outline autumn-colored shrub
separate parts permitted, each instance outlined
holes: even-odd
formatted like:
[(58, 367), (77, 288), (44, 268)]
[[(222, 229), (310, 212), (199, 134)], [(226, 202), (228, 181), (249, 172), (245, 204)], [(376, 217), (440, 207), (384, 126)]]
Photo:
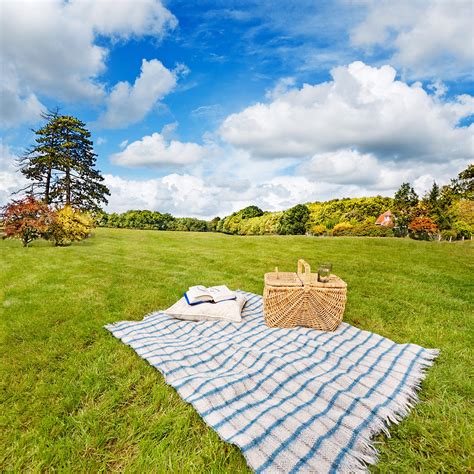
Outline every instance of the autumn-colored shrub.
[(431, 240), (438, 231), (438, 227), (430, 217), (422, 216), (421, 217), (417, 217), (411, 221), (408, 227), (410, 233), (410, 237), (417, 240)]
[(81, 241), (89, 235), (93, 225), (93, 220), (89, 215), (72, 208), (71, 206), (65, 206), (65, 207), (56, 212), (53, 221), (50, 226), (49, 233), (51, 239), (54, 240), (56, 246), (62, 246), (69, 245), (74, 241)]
[(47, 236), (50, 227), (54, 217), (47, 205), (42, 202), (37, 200), (30, 196), (26, 198), (12, 202), (5, 207), (3, 212), (4, 234), (5, 238), (13, 238), (20, 239), (26, 248), (30, 243), (36, 239)]

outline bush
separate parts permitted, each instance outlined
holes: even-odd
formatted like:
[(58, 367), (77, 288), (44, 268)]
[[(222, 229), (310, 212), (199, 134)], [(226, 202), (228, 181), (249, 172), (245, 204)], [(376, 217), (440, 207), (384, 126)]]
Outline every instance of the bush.
[(470, 238), (473, 234), (474, 236), (474, 230), (473, 226), (472, 226), (467, 223), (463, 221), (457, 221), (453, 223), (453, 230), (456, 232), (457, 238)]
[(393, 232), (391, 228), (386, 227), (373, 224), (369, 223), (369, 222), (356, 225), (353, 225), (349, 222), (345, 222), (338, 224), (334, 227), (333, 232), (333, 236), (350, 236), (383, 237), (389, 237), (393, 236)]
[(278, 233), (283, 235), (288, 234), (294, 235), (305, 234), (306, 232), (306, 223), (308, 222), (310, 215), (309, 208), (305, 205), (299, 204), (284, 212), (281, 218)]
[(442, 239), (447, 241), (448, 240), (452, 239), (456, 239), (458, 234), (456, 230), (450, 229), (448, 230), (443, 230), (440, 232)]
[(452, 228), (456, 231), (459, 238), (470, 238), (474, 233), (474, 201), (464, 200), (465, 199), (457, 201), (453, 206), (452, 205), (451, 214), (453, 221)]
[(93, 219), (87, 214), (81, 212), (69, 206), (65, 206), (65, 207), (56, 212), (49, 229), (49, 237), (54, 241), (56, 246), (64, 246), (69, 245), (74, 241), (79, 241), (84, 239), (89, 235), (93, 225)]
[(351, 235), (357, 236), (378, 237), (389, 237), (393, 236), (393, 232), (391, 228), (384, 226), (377, 225), (369, 223), (367, 223), (354, 226), (351, 230)]
[(39, 201), (30, 196), (21, 200), (10, 203), (4, 209), (3, 216), (4, 230), (5, 238), (15, 238), (22, 241), (24, 247), (27, 247), (30, 243), (36, 239), (47, 236), (50, 226), (54, 219), (54, 217), (47, 205), (41, 201)]
[(317, 236), (327, 235), (328, 230), (326, 226), (321, 224), (317, 225), (313, 225), (310, 229), (311, 234)]
[(408, 227), (409, 231), (410, 231), (409, 236), (416, 240), (431, 240), (438, 231), (438, 227), (430, 217), (423, 216), (417, 217), (411, 221)]
[(332, 234), (333, 236), (337, 236), (352, 235), (352, 233), (353, 225), (348, 222), (341, 222), (343, 223), (336, 224), (332, 230)]

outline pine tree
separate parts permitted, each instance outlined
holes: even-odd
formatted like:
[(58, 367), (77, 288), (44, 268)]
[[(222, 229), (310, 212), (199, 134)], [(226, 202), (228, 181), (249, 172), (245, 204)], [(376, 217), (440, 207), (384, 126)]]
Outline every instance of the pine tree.
[(416, 215), (416, 207), (419, 201), (418, 195), (416, 193), (409, 183), (403, 183), (395, 194), (394, 197), (395, 225), (398, 233), (402, 236), (406, 236), (408, 233), (408, 226), (410, 222)]
[(29, 195), (40, 198), (47, 204), (51, 204), (51, 191), (54, 184), (53, 170), (55, 165), (58, 161), (59, 139), (56, 121), (58, 115), (58, 111), (52, 111), (42, 114), (42, 118), (48, 121), (46, 125), (34, 132), (37, 136), (36, 140), (36, 145), (29, 148), (23, 156), (18, 161), (19, 168), (22, 174), (28, 179), (34, 181), (19, 191), (20, 192), (27, 190)]
[(108, 189), (103, 183), (103, 178), (99, 172), (94, 169), (97, 155), (93, 152), (93, 143), (90, 139), (91, 135), (83, 122), (73, 116), (60, 116), (56, 120), (61, 138), (59, 158), (57, 166), (61, 174), (57, 181), (54, 197), (55, 202), (86, 211), (99, 209), (99, 203), (107, 203), (106, 195), (111, 195)]
[(419, 200), (418, 196), (414, 190), (409, 183), (403, 183), (395, 194), (394, 197), (394, 203), (396, 207), (403, 208), (411, 207), (416, 206)]
[(40, 129), (35, 131), (37, 145), (31, 148), (20, 160), (20, 171), (29, 179), (33, 181), (27, 188), (30, 194), (42, 198), (45, 203), (60, 206), (68, 206), (85, 211), (98, 211), (101, 204), (107, 204), (106, 196), (111, 195), (108, 189), (103, 183), (103, 178), (100, 173), (95, 167), (97, 155), (93, 152), (93, 145), (90, 132), (85, 128), (85, 124), (77, 118), (70, 116), (60, 115), (56, 112), (50, 112), (43, 117), (49, 122)]
[(433, 182), (433, 186), (432, 187), (425, 196), (423, 200), (426, 203), (433, 207), (436, 207), (438, 203), (440, 196), (440, 189), (436, 182)]
[(450, 228), (451, 223), (449, 218), (447, 214), (448, 206), (447, 201), (443, 197), (442, 191), (435, 181), (432, 187), (426, 194), (423, 199), (423, 204), (424, 210), (427, 216), (434, 220), (434, 221), (440, 229), (446, 229)]
[(453, 192), (458, 198), (470, 200), (474, 200), (474, 164), (470, 164), (466, 169), (459, 173), (457, 178), (451, 180), (451, 187)]

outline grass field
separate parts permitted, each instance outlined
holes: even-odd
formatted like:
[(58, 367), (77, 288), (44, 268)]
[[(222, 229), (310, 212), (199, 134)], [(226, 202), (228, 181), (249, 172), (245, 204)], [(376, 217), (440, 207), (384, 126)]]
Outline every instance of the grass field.
[(421, 402), (401, 424), (391, 428), (392, 438), (379, 437), (380, 461), (374, 472), (468, 472), (473, 470), (474, 419), (473, 414), (474, 387), (472, 367), (474, 340), (473, 285), (474, 247), (470, 242), (452, 244), (417, 242), (408, 239), (316, 238), (297, 236), (240, 237), (214, 234), (97, 229), (91, 238), (70, 247), (56, 248), (43, 241), (25, 250), (18, 241), (0, 241), (1, 263), (1, 378), (2, 387), (0, 471), (72, 471), (125, 470), (135, 472), (248, 472), (245, 462), (237, 447), (224, 443), (175, 392), (151, 366), (102, 328), (105, 323), (128, 319), (138, 320), (148, 313), (171, 305), (191, 284), (222, 284), (261, 294), (264, 274), (276, 265), (283, 271), (292, 271), (299, 256), (315, 265), (324, 260), (333, 261), (334, 271), (349, 283), (349, 297), (344, 320), (361, 328), (375, 332), (401, 343), (410, 342), (442, 351), (423, 384)]

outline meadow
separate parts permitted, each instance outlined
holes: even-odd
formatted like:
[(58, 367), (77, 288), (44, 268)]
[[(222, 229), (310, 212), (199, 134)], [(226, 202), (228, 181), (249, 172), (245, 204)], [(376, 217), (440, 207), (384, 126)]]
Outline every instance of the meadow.
[(173, 304), (191, 284), (222, 284), (262, 294), (263, 274), (277, 265), (282, 271), (294, 271), (298, 257), (316, 266), (319, 261), (333, 261), (334, 272), (348, 282), (349, 292), (344, 321), (402, 343), (409, 342), (442, 351), (423, 383), (419, 403), (402, 423), (391, 426), (391, 438), (379, 436), (380, 461), (371, 472), (472, 472), (474, 436), (474, 386), (472, 368), (474, 341), (474, 307), (473, 294), (474, 246), (472, 242), (441, 243), (389, 238), (320, 238), (301, 236), (266, 236), (242, 237), (211, 233), (145, 231), (118, 229), (96, 229), (90, 238), (69, 247), (57, 248), (41, 240), (24, 249), (18, 241), (0, 241), (1, 335), (1, 396), (0, 471), (97, 471), (225, 473), (250, 472), (237, 447), (224, 443), (164, 381), (159, 373), (103, 328), (106, 323), (123, 320), (139, 320), (146, 314)]

